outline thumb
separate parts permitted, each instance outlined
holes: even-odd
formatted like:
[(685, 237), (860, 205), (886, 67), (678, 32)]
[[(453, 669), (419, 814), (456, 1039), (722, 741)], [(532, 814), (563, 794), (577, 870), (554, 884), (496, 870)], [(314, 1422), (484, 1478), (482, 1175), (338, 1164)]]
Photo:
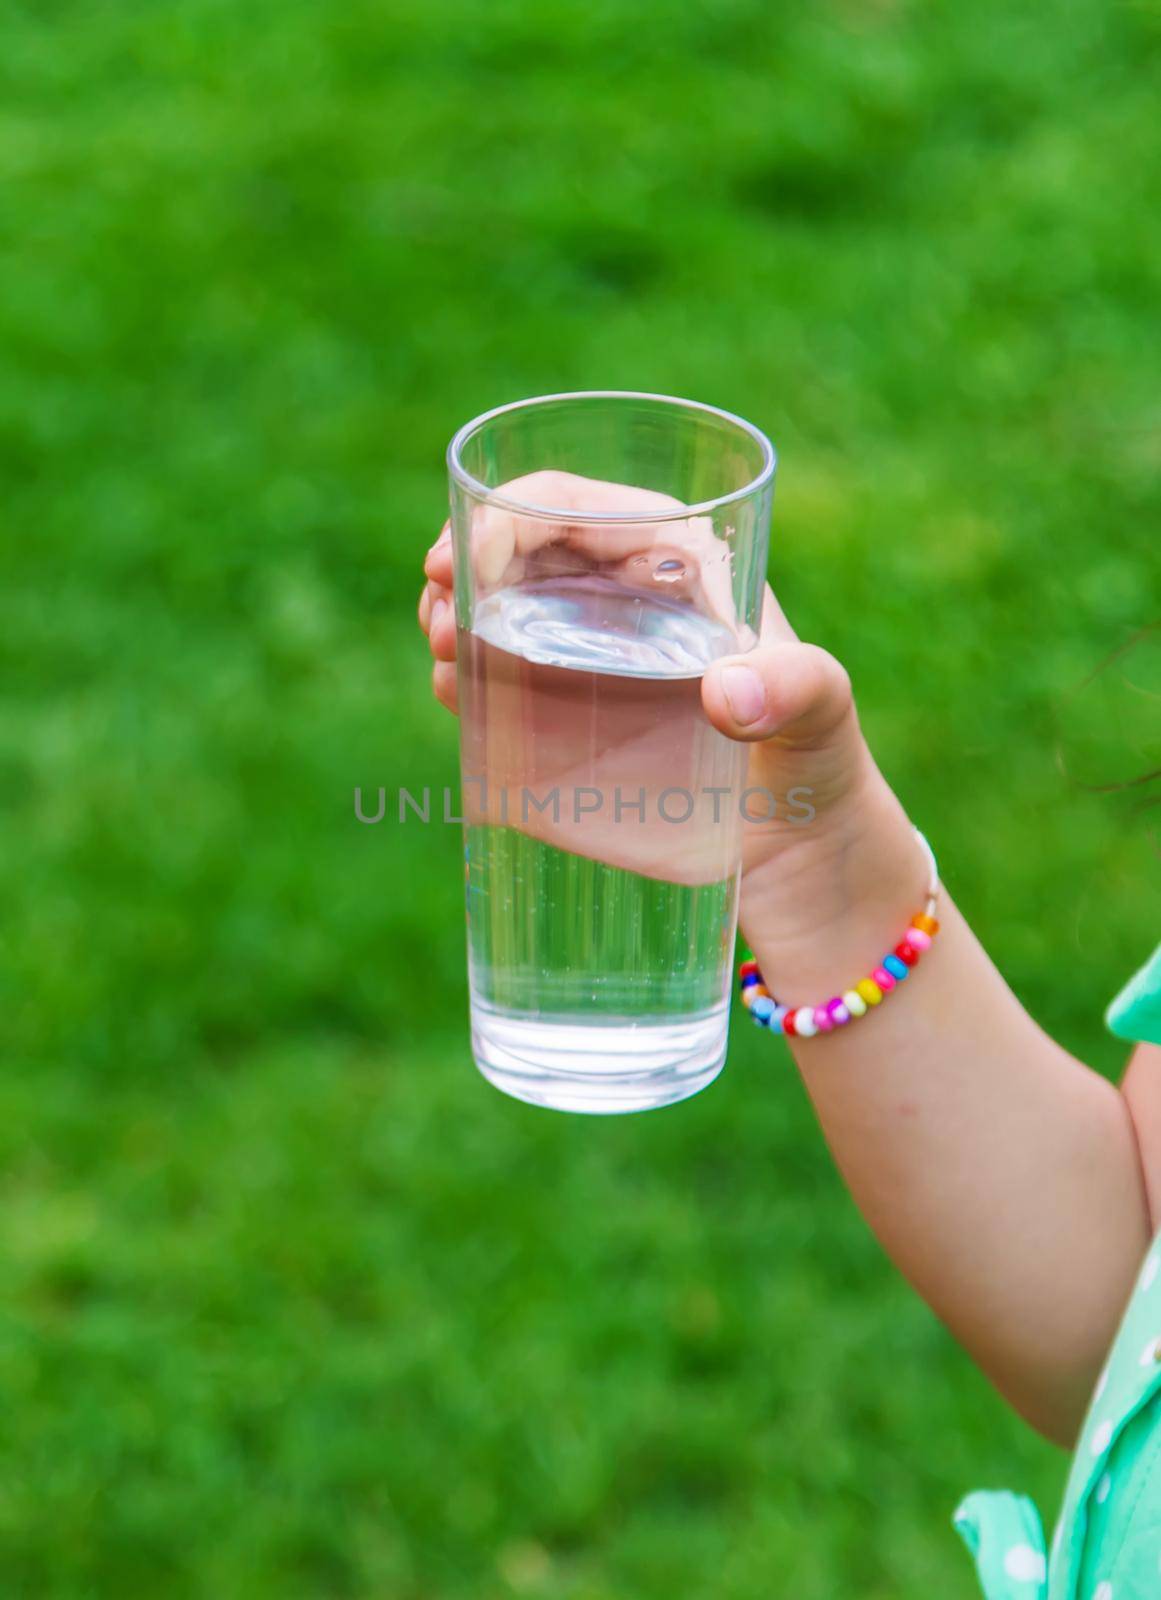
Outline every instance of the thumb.
[(848, 674), (839, 662), (819, 647), (794, 641), (764, 643), (745, 655), (728, 657), (714, 663), (703, 676), (702, 703), (711, 723), (730, 738), (747, 742), (773, 740), (785, 751), (821, 750), (858, 735)]

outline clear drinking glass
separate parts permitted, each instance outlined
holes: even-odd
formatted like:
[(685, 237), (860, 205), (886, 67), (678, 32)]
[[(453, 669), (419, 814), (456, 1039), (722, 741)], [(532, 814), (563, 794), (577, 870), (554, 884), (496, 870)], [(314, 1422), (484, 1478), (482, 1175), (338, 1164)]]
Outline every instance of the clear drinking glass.
[(630, 1112), (680, 1100), (712, 1082), (724, 1061), (737, 911), (742, 813), (763, 815), (771, 801), (745, 797), (746, 750), (713, 730), (700, 705), (701, 674), (714, 659), (754, 647), (760, 620), (775, 467), (773, 446), (753, 425), (706, 404), (641, 393), (595, 392), (540, 397), (497, 408), (464, 425), (449, 445), (473, 1054), (482, 1074), (503, 1091), (544, 1106), (587, 1112)]

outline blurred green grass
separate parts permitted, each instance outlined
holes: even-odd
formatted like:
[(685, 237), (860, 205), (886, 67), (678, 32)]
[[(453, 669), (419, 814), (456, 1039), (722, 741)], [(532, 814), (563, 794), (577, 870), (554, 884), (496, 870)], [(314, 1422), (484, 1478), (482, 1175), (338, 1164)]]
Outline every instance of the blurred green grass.
[(5, 847), (0, 1248), (0, 1588), (6, 1596), (271, 1596), (592, 1600), (964, 1597), (976, 1590), (946, 1519), (962, 1489), (1018, 1484), (1052, 1509), (1063, 1462), (1013, 1420), (880, 1257), (843, 1195), (783, 1053), (742, 1029), (720, 1085), (680, 1110), (618, 1124), (559, 1118), (503, 1101), (474, 1076), (466, 1049), (459, 842), (453, 829), (357, 825), (351, 791), (452, 780), (455, 730), (428, 702), (426, 654), (412, 626), (422, 552), (444, 514), (441, 449), (456, 424), (488, 404), (549, 389), (617, 385), (695, 395), (753, 416), (781, 449), (771, 573), (797, 626), (849, 662), (880, 760), (939, 848), (946, 877), (1026, 1003), (1070, 1046), (1111, 1072), (1121, 1052), (1100, 1030), (1101, 1007), (1156, 937), (1156, 851), (1132, 802), (1083, 791), (1058, 755), (1078, 717), (1088, 774), (1145, 764), (1157, 722), (1073, 688), (1161, 611), (1157, 163), (1161, 16), (1146, 5), (940, 7), (870, 0), (801, 7), (739, 0), (433, 3), (0, 0), (0, 306), (5, 575), (0, 596), (0, 817)]

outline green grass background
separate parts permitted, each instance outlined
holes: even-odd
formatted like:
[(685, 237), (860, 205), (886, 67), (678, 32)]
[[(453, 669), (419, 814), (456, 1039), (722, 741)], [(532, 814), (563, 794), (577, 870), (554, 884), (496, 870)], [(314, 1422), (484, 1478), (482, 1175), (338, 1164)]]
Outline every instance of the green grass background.
[(1064, 1461), (1010, 1416), (872, 1244), (837, 1180), (782, 1048), (740, 1025), (720, 1084), (683, 1108), (624, 1122), (559, 1117), (503, 1100), (474, 1075), (466, 1044), (460, 843), (453, 828), (356, 824), (351, 791), (452, 780), (454, 725), (428, 701), (428, 655), (413, 625), (421, 556), (444, 515), (442, 447), (458, 422), (494, 402), (566, 387), (623, 386), (695, 395), (754, 417), (780, 446), (771, 574), (798, 628), (849, 663), (879, 758), (940, 852), (946, 877), (1023, 999), (1068, 1045), (1111, 1072), (1123, 1053), (1101, 1030), (1101, 1007), (1157, 937), (1157, 842), (1131, 802), (1081, 788), (1157, 760), (1157, 703), (1114, 668), (1075, 688), (1161, 610), (1161, 222), (1156, 204), (1161, 13), (1143, 2), (948, 6), (898, 0), (425, 0), (0, 0), (0, 456), (5, 554), (0, 592), (0, 793), (4, 851), (0, 989), (0, 1591), (7, 1597), (365, 1597), (369, 1600), (758, 1600), (967, 1600), (976, 1588), (947, 1518), (966, 1487), (1010, 1483), (1054, 1506)]

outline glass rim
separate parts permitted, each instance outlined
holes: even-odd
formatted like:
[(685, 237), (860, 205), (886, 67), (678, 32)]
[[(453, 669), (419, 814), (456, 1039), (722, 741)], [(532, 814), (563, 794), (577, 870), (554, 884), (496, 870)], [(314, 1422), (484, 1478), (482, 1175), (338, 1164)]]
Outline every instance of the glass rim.
[[(450, 440), (446, 455), (449, 474), (459, 486), (474, 497), (522, 515), (557, 520), (566, 518), (570, 524), (653, 524), (687, 520), (692, 516), (706, 514), (747, 498), (763, 489), (773, 478), (777, 462), (775, 447), (764, 432), (742, 417), (710, 403), (644, 391), (612, 390), (571, 391), (529, 397), (490, 408), (462, 425)], [(646, 401), (709, 415), (738, 429), (759, 446), (763, 462), (758, 473), (742, 487), (704, 501), (661, 512), (585, 513), (566, 508), (544, 506), (505, 495), (483, 483), (466, 469), (461, 458), (464, 445), (486, 424), (503, 415), (556, 402), (614, 400)]]

